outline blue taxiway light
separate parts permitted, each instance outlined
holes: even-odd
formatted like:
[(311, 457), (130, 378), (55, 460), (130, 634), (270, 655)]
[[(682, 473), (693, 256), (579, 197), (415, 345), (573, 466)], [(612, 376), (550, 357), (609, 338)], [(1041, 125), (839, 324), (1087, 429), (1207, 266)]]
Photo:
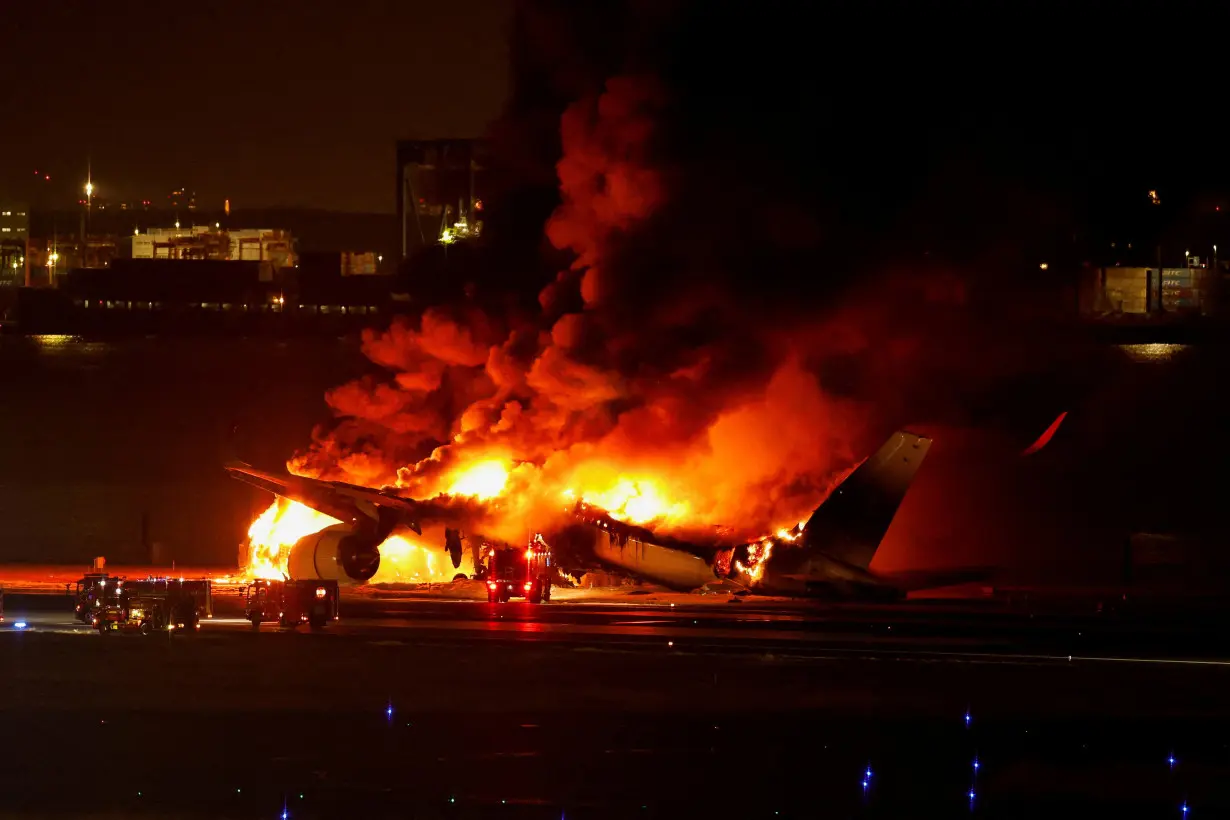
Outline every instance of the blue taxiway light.
[(18, 621), (13, 623), (13, 628), (19, 630), (27, 628), (27, 623), (23, 621)]
[(1181, 807), (1181, 812), (1183, 816), (1187, 816), (1189, 809), (1185, 801)]

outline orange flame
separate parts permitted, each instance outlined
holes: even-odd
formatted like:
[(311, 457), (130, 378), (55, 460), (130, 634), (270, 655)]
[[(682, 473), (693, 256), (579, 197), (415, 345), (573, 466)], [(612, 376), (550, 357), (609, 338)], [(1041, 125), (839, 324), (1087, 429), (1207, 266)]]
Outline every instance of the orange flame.
[(506, 487), (509, 477), (509, 470), (503, 462), (496, 460), (488, 460), (473, 465), (461, 471), (456, 476), (447, 491), (449, 495), (474, 497), (480, 500), (488, 500), (501, 494)]
[(443, 583), (452, 581), (457, 574), (474, 575), (473, 558), (469, 551), (463, 553), (461, 566), (454, 569), (447, 555), (438, 548), (432, 548), (417, 542), (417, 537), (412, 531), (393, 534), (380, 545), (381, 560), (378, 572), (369, 583)]
[(772, 538), (764, 538), (748, 547), (748, 560), (746, 564), (741, 561), (735, 561), (735, 568), (740, 572), (746, 574), (753, 583), (758, 582), (763, 574), (765, 566), (772, 553), (774, 542)]
[(249, 554), (247, 573), (251, 578), (279, 580), (287, 577), (287, 563), (291, 547), (301, 538), (340, 522), (336, 519), (297, 502), (278, 497), (253, 523), (248, 530)]
[[(586, 463), (568, 473), (568, 479), (576, 485), (550, 493), (565, 500), (565, 505), (550, 505), (558, 511), (571, 510), (577, 501), (603, 510), (613, 519), (640, 526), (671, 528), (687, 526), (696, 516), (691, 503), (670, 497), (662, 479), (628, 475), (605, 461)], [(442, 495), (471, 498), (480, 501), (497, 501), (502, 510), (489, 535), (516, 540), (527, 523), (541, 516), (539, 500), (548, 486), (561, 487), (558, 477), (542, 466), (524, 463), (513, 466), (506, 460), (488, 457), (447, 472), (436, 485), (448, 488)], [(285, 579), (290, 550), (299, 539), (340, 522), (297, 502), (278, 498), (249, 528), (250, 547), (247, 574), (251, 578)], [(475, 570), (470, 554), (463, 554), (462, 567), (454, 568), (436, 540), (407, 531), (395, 533), (380, 545), (381, 565), (371, 583), (435, 583), (451, 581), (459, 572), (472, 576)], [(736, 561), (734, 566), (755, 581), (759, 580), (775, 543), (795, 542), (802, 532), (802, 521), (796, 528), (777, 530), (774, 536), (765, 536), (751, 546), (746, 564)]]
[[(287, 566), (291, 548), (300, 539), (340, 522), (336, 519), (297, 502), (278, 498), (249, 527), (249, 559), (244, 574), (251, 579), (281, 580), (288, 578)], [(400, 532), (392, 535), (379, 546), (381, 561), (379, 570), (369, 583), (422, 583), (451, 581), (459, 572), (470, 576), (474, 574), (473, 560), (468, 552), (463, 554), (461, 566), (455, 569), (444, 553), (418, 542), (413, 532)]]
[(648, 479), (635, 480), (621, 476), (612, 487), (604, 492), (584, 492), (581, 501), (603, 508), (615, 519), (639, 525), (665, 521), (676, 521), (685, 517), (689, 511), (688, 504), (681, 502), (672, 502), (665, 498), (655, 482)]

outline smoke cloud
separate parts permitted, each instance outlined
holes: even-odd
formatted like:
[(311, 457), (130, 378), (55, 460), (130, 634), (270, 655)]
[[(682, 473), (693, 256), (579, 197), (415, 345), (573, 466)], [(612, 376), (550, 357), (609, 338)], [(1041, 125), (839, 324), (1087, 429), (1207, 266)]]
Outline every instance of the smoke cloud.
[[(459, 471), (492, 459), (512, 468), (504, 493), (485, 510), (494, 526), (512, 538), (560, 508), (563, 492), (655, 494), (661, 530), (704, 539), (719, 525), (726, 537), (751, 538), (805, 518), (834, 483), (895, 427), (913, 424), (981, 424), (1055, 368), (1051, 345), (1041, 344), (1012, 265), (950, 266), (915, 247), (905, 256), (892, 244), (901, 215), (915, 185), (896, 174), (908, 145), (880, 156), (883, 120), (858, 125), (872, 146), (852, 152), (858, 137), (832, 135), (851, 121), (824, 102), (812, 81), (811, 51), (787, 31), (776, 30), (778, 61), (753, 66), (733, 41), (751, 49), (768, 28), (720, 10), (712, 13), (730, 39), (707, 44), (688, 34), (700, 7), (680, 3), (651, 9), (631, 4), (590, 55), (586, 46), (600, 35), (576, 8), (523, 3), (515, 29), (558, 62), (558, 75), (538, 56), (520, 68), (549, 90), (535, 97), (521, 88), (495, 134), (497, 157), (514, 158), (528, 190), (542, 182), (530, 143), (553, 145), (555, 200), (534, 229), (551, 247), (534, 259), (566, 259), (538, 288), (536, 311), (505, 309), (510, 300), (465, 300), (435, 306), (363, 336), (364, 351), (387, 375), (342, 385), (326, 397), (337, 416), (289, 466), (296, 473), (369, 485), (395, 485), (418, 499), (446, 494)], [(526, 217), (508, 210), (529, 200), (509, 194), (492, 206), (491, 221), (504, 230)], [(537, 262), (509, 257), (498, 266), (532, 268)], [(610, 31), (619, 31), (623, 53), (612, 53)], [(1028, 416), (1041, 424), (1050, 408)], [(533, 52), (522, 42), (513, 55)]]

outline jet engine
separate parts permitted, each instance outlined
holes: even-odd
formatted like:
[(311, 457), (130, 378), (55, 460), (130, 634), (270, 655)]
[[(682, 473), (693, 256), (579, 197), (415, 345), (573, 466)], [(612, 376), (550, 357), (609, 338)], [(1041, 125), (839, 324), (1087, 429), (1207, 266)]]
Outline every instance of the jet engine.
[(291, 579), (334, 580), (343, 585), (365, 583), (375, 575), (380, 565), (379, 541), (362, 535), (342, 524), (336, 524), (318, 532), (304, 537), (295, 543), (289, 553), (287, 571)]

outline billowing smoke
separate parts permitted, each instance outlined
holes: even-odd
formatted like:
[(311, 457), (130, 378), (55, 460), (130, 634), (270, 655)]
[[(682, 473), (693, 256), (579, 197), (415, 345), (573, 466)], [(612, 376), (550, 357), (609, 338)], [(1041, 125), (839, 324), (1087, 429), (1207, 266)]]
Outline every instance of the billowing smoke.
[[(537, 229), (569, 262), (538, 290), (538, 311), (504, 310), (500, 300), (459, 299), (364, 335), (364, 350), (388, 375), (340, 386), (327, 397), (339, 419), (289, 465), (294, 472), (370, 485), (396, 485), (418, 499), (455, 491), (459, 474), (490, 461), (511, 470), (492, 503), (494, 527), (513, 539), (577, 495), (645, 507), (643, 518), (663, 530), (686, 535), (749, 538), (805, 518), (840, 474), (870, 452), (892, 428), (920, 422), (971, 423), (1028, 377), (1050, 366), (1044, 346), (1023, 340), (1029, 326), (998, 302), (1012, 299), (1006, 272), (992, 265), (970, 271), (864, 242), (894, 235), (895, 223), (868, 225), (867, 211), (892, 217), (910, 182), (887, 189), (900, 156), (846, 152), (859, 138), (831, 134), (853, 122), (817, 97), (801, 42), (778, 32), (784, 63), (755, 64), (765, 52), (751, 38), (740, 50), (676, 42), (694, 21), (684, 3), (622, 16), (625, 55), (598, 48), (588, 61), (576, 10), (523, 9), (519, 20), (572, 78), (552, 87), (568, 104), (554, 116), (556, 203)], [(543, 100), (530, 105), (515, 93), (513, 106), (494, 132), (506, 156), (519, 155), (542, 121)], [(856, 123), (878, 148), (885, 140), (878, 121)], [(991, 302), (984, 284), (998, 275)], [(731, 17), (727, 34), (746, 24)]]

